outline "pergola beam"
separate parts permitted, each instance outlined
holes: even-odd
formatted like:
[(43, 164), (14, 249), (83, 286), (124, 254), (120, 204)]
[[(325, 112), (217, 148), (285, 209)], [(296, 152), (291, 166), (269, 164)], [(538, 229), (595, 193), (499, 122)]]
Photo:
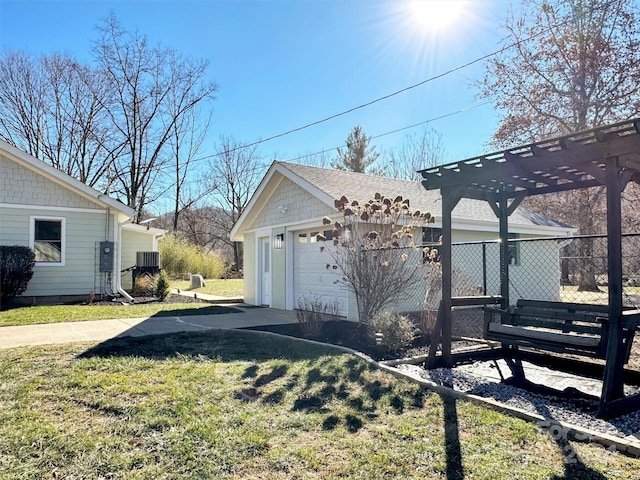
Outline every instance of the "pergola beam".
[[(529, 194), (547, 193), (555, 191), (567, 191), (566, 183), (576, 184), (573, 188), (583, 188), (605, 184), (603, 158), (619, 157), (623, 163), (634, 170), (638, 168), (640, 147), (640, 121), (636, 120), (622, 123), (608, 127), (536, 143), (421, 171), (425, 179), (423, 183), (427, 189), (439, 189), (456, 185), (468, 187), (473, 183), (481, 188), (499, 191), (501, 185), (511, 186), (515, 189), (527, 190)], [(573, 170), (566, 170), (567, 165), (571, 166)], [(549, 172), (549, 177), (540, 172)]]

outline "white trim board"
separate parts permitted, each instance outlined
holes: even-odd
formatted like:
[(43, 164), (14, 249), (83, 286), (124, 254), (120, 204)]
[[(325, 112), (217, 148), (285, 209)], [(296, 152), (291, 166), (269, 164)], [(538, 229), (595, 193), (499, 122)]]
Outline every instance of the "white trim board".
[(32, 210), (58, 211), (63, 212), (93, 213), (104, 213), (106, 210), (106, 208), (97, 208), (93, 209), (85, 208), (63, 207), (49, 206), (37, 205), (15, 204), (0, 203), (0, 208)]

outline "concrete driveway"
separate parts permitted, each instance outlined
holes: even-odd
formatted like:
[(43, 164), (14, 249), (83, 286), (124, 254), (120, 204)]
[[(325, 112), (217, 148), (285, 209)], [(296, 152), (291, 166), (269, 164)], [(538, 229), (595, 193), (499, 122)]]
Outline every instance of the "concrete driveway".
[(263, 308), (246, 308), (234, 305), (241, 313), (210, 315), (202, 315), (117, 319), (16, 326), (0, 327), (0, 348), (54, 344), (59, 344), (82, 341), (103, 341), (118, 337), (151, 335), (187, 331), (202, 331), (214, 329), (234, 329), (267, 325), (297, 323), (295, 312)]

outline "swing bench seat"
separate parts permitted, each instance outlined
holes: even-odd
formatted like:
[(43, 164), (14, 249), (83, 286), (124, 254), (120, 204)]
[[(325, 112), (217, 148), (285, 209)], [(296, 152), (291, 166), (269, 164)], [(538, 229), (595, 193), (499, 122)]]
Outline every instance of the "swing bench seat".
[[(531, 348), (559, 353), (572, 354), (601, 359), (606, 359), (607, 343), (609, 333), (608, 306), (576, 303), (556, 302), (520, 299), (517, 304), (506, 309), (488, 307), (484, 307), (484, 339), (500, 342), (504, 345)], [(628, 361), (634, 335), (640, 322), (640, 310), (625, 310), (623, 314), (623, 327), (622, 338), (624, 350), (624, 363)]]

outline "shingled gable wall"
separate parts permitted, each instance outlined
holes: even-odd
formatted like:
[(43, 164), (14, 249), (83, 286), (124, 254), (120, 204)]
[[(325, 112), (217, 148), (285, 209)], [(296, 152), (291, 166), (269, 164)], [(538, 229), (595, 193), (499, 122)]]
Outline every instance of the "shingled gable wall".
[(267, 201), (260, 211), (258, 218), (251, 225), (249, 229), (251, 230), (299, 222), (305, 222), (315, 218), (320, 218), (326, 215), (331, 215), (336, 213), (336, 211), (291, 181), (291, 180), (284, 178), (276, 190)]

